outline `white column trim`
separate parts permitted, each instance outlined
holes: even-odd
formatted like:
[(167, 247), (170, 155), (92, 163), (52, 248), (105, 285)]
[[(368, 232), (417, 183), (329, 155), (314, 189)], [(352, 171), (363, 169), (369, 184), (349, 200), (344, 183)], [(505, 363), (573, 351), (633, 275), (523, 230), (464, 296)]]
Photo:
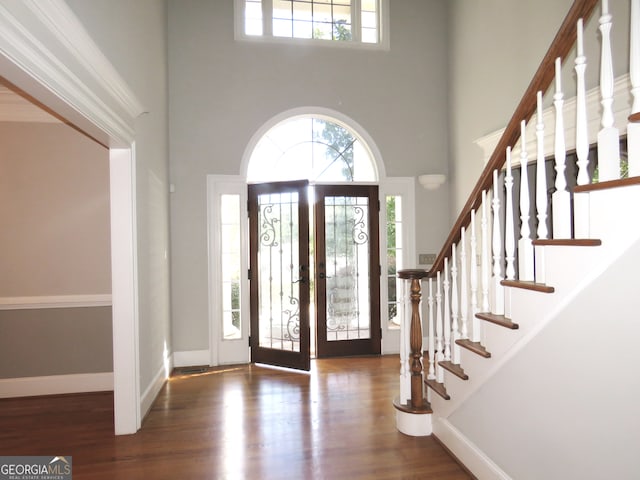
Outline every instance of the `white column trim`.
[(139, 363), (138, 299), (137, 278), (137, 244), (135, 222), (135, 167), (132, 149), (110, 149), (111, 231), (113, 344), (115, 434), (135, 433), (141, 424), (140, 406)]

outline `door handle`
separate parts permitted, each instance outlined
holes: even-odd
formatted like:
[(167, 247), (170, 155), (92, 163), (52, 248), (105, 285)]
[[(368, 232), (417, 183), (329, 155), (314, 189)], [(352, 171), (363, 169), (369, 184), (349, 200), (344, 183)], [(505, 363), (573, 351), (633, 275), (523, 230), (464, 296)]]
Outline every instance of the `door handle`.
[(302, 277), (296, 280), (292, 281), (293, 284), (298, 283), (306, 283), (307, 280), (306, 277)]
[(325, 273), (319, 273), (319, 278), (322, 279), (327, 279), (331, 278), (330, 276), (326, 276)]

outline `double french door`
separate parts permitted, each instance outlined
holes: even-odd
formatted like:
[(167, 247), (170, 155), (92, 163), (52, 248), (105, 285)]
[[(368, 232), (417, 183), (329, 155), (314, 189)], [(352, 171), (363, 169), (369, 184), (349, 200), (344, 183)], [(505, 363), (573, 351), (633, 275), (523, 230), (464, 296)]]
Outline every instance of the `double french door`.
[(314, 332), (316, 355), (320, 357), (373, 354), (380, 354), (380, 336), (378, 198), (376, 186), (342, 185), (317, 185), (310, 187), (306, 181), (249, 185), (250, 246), (251, 348), (252, 361), (308, 370), (310, 366), (312, 328)]

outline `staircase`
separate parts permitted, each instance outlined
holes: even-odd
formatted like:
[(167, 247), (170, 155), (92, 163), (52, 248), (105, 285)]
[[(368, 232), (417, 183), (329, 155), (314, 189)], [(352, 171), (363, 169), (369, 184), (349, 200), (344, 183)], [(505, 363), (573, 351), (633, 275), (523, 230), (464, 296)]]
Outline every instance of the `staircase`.
[[(411, 435), (434, 434), (477, 478), (560, 479), (640, 478), (640, 415), (634, 401), (640, 393), (640, 382), (633, 366), (640, 362), (636, 340), (640, 334), (640, 291), (635, 280), (640, 263), (640, 220), (635, 213), (640, 202), (640, 65), (640, 0), (631, 0), (630, 91), (634, 101), (620, 130), (613, 124), (613, 80), (609, 37), (613, 22), (605, 0), (598, 9), (596, 0), (575, 1), (469, 199), (430, 271), (400, 271), (399, 276), (411, 281), (411, 313), (402, 322), (404, 349), (401, 353), (400, 396), (395, 402), (399, 430)], [(600, 86), (601, 114), (599, 131), (589, 139), (584, 71), (587, 60), (582, 44), (583, 26), (595, 9), (602, 41)], [(567, 154), (562, 89), (561, 62), (576, 45), (575, 73), (577, 85), (575, 131), (576, 178), (565, 177)], [(556, 85), (546, 94), (552, 97), (555, 117), (553, 153), (555, 178), (547, 178), (542, 100), (554, 79)], [(423, 347), (419, 305), (423, 295), (427, 336), (423, 372), (419, 368)], [(598, 179), (592, 178), (588, 157), (590, 149), (597, 149)], [(628, 156), (621, 170), (620, 139), (626, 136)], [(513, 194), (514, 170), (520, 168), (519, 199)], [(529, 151), (526, 135), (535, 130), (535, 151)], [(417, 375), (424, 379), (425, 391), (416, 390)]]

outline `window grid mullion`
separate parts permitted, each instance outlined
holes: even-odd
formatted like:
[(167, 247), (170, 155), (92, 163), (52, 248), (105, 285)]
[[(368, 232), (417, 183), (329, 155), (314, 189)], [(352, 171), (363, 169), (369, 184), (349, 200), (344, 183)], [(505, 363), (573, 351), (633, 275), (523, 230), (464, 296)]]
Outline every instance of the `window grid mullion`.
[(263, 35), (267, 37), (273, 37), (273, 0), (262, 0), (263, 26)]
[(362, 14), (361, 7), (361, 0), (351, 0), (351, 21), (352, 41), (357, 43), (361, 43), (361, 18)]

